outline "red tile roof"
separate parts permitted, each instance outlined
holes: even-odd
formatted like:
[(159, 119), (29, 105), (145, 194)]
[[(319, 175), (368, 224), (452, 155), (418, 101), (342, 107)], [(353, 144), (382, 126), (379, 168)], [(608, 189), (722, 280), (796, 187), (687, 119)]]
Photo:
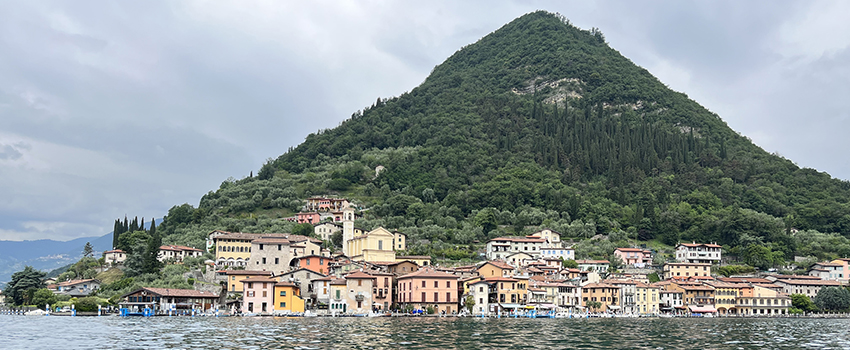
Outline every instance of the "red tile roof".
[(420, 269), (415, 272), (405, 275), (398, 277), (398, 280), (406, 279), (411, 278), (433, 278), (454, 279), (458, 279), (458, 276), (451, 274), (439, 271), (435, 271), (430, 269)]

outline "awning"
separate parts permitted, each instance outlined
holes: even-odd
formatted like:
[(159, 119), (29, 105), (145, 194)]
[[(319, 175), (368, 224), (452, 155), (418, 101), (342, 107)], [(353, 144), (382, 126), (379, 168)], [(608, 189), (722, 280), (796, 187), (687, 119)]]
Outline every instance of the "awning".
[(689, 310), (693, 313), (716, 313), (717, 311), (714, 307), (710, 306), (706, 306), (702, 307), (696, 306), (690, 305), (692, 306), (688, 306)]
[(499, 304), (502, 308), (507, 309), (513, 309), (522, 308), (522, 305), (520, 304), (511, 303), (509, 304)]
[(620, 306), (614, 305), (608, 305), (607, 308), (609, 309), (616, 310), (620, 309)]

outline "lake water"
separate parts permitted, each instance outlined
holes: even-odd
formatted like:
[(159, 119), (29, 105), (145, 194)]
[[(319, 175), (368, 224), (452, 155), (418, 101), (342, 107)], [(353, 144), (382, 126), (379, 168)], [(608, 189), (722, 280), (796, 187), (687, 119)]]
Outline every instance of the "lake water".
[(552, 349), (579, 348), (660, 349), (850, 349), (850, 320), (843, 319), (525, 319), (427, 318), (205, 318), (177, 317), (132, 318), (110, 317), (46, 317), (0, 316), (0, 348), (5, 349), (415, 349)]

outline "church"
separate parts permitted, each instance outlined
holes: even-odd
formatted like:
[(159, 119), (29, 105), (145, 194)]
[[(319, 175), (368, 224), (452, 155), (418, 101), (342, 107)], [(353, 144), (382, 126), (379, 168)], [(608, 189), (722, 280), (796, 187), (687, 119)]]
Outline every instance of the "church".
[(343, 228), (343, 253), (354, 261), (381, 262), (392, 262), (396, 260), (395, 250), (406, 250), (406, 237), (403, 233), (397, 232), (392, 232), (382, 227), (377, 228), (369, 232), (355, 236), (354, 219), (355, 221), (354, 209), (350, 207), (343, 208), (343, 218), (342, 222)]

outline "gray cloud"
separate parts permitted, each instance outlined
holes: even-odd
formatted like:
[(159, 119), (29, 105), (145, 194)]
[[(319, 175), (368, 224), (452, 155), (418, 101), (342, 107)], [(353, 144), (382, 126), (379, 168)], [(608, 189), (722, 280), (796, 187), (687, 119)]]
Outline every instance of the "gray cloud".
[(522, 14), (539, 9), (562, 13), (579, 27), (600, 27), (613, 47), (675, 88), (694, 98), (770, 152), (777, 152), (803, 165), (827, 171), (841, 178), (850, 178), (850, 161), (841, 151), (850, 145), (840, 133), (848, 128), (848, 56), (850, 12), (841, 2), (586, 2), (442, 1), (423, 3), (375, 2), (364, 3), (262, 2), (157, 2), (111, 4), (83, 1), (71, 3), (47, 2), (4, 2), (0, 17), (0, 164), (0, 194), (0, 239), (70, 238), (100, 235), (110, 230), (112, 219), (125, 215), (162, 216), (172, 204), (193, 203), (229, 176), (242, 177), (316, 130), (336, 126), (355, 111), (373, 103), (376, 97), (397, 96), (421, 83), (433, 67), (463, 46), (474, 42)]

